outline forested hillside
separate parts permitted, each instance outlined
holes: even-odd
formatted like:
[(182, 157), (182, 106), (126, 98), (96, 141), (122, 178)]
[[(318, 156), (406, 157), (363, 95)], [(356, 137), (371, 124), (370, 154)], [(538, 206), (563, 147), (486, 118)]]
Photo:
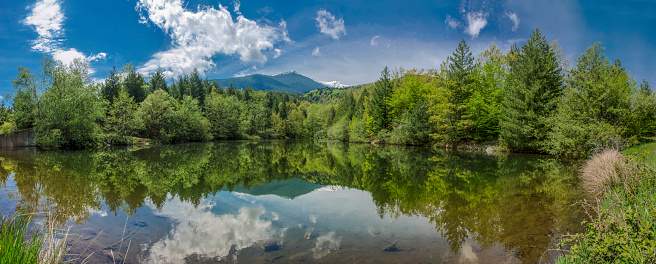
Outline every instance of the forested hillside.
[[(36, 130), (38, 145), (44, 148), (84, 148), (107, 144), (129, 144), (144, 138), (166, 143), (221, 139), (322, 138), (356, 142), (371, 142), (391, 144), (429, 144), (448, 148), (470, 143), (492, 142), (509, 151), (575, 155), (584, 155), (598, 148), (629, 145), (642, 137), (654, 135), (656, 124), (656, 98), (646, 80), (639, 85), (620, 61), (607, 58), (602, 43), (593, 44), (570, 65), (556, 42), (550, 42), (536, 29), (524, 45), (505, 51), (493, 44), (475, 57), (464, 40), (459, 43), (452, 55), (436, 69), (383, 69), (377, 82), (343, 90), (329, 88), (310, 91), (299, 95), (272, 91), (255, 91), (252, 86), (242, 89), (201, 78), (196, 70), (167, 84), (161, 68), (150, 76), (143, 76), (129, 64), (118, 71), (114, 69), (102, 84), (90, 82), (87, 65), (79, 61), (69, 65), (63, 65), (46, 56), (42, 63), (42, 70), (36, 74), (22, 67), (14, 81), (13, 106), (2, 106), (3, 132), (32, 127)], [(286, 85), (305, 85), (301, 83), (282, 83)]]

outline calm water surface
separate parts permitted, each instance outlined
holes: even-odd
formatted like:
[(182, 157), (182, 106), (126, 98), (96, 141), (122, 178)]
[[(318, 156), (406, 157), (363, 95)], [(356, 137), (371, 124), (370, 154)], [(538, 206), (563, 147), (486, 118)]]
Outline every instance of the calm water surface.
[(105, 151), (53, 152), (18, 150), (0, 152), (0, 213), (8, 215), (19, 208), (29, 212), (49, 212), (50, 218), (38, 222), (50, 221), (81, 237), (70, 252), (79, 254), (90, 245), (83, 257), (93, 253), (87, 261), (96, 263), (177, 263), (533, 263), (552, 260), (556, 256), (545, 251), (554, 247), (562, 234), (579, 232), (584, 218), (580, 206), (571, 205), (583, 198), (576, 175), (577, 164), (545, 156), (446, 152), (420, 148), (309, 141), (265, 141), (261, 142), (230, 142), (160, 146), (143, 149), (110, 149)]

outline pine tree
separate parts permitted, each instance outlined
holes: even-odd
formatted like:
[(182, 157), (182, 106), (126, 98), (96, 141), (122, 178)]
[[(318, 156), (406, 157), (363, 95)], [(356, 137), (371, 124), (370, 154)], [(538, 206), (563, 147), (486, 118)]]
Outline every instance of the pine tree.
[(163, 73), (163, 69), (162, 68), (158, 68), (155, 73), (151, 76), (149, 83), (149, 89), (151, 93), (155, 91), (160, 89), (169, 92), (168, 89), (166, 82), (165, 77)]
[(649, 82), (645, 79), (643, 79), (643, 81), (640, 85), (640, 93), (643, 95), (648, 96), (652, 94), (652, 91)]
[(390, 122), (390, 115), (388, 107), (388, 100), (392, 93), (392, 83), (390, 79), (390, 73), (388, 67), (385, 67), (381, 73), (381, 76), (374, 86), (371, 99), (368, 113), (370, 116), (371, 121), (368, 128), (371, 132), (376, 133), (382, 129), (386, 128)]
[(116, 71), (116, 67), (113, 67), (108, 78), (105, 81), (101, 89), (101, 92), (104, 99), (110, 102), (110, 104), (113, 103), (114, 98), (118, 96), (119, 91), (121, 87), (121, 82), (120, 77), (117, 73)]
[(511, 69), (503, 105), (503, 109), (506, 115), (500, 122), (502, 142), (511, 150), (522, 151), (543, 151), (548, 131), (548, 120), (554, 113), (562, 93), (562, 86), (561, 69), (554, 53), (545, 38), (537, 28), (511, 64)]
[(189, 89), (188, 93), (194, 98), (199, 100), (199, 105), (203, 105), (205, 94), (203, 90), (203, 83), (199, 73), (195, 67), (194, 69), (189, 76)]
[(470, 121), (466, 120), (465, 114), (467, 110), (466, 105), (472, 94), (473, 82), (473, 73), (476, 66), (474, 62), (474, 58), (465, 40), (462, 39), (453, 54), (447, 58), (446, 70), (445, 72), (446, 78), (450, 80), (446, 88), (450, 90), (448, 114), (445, 116), (448, 120), (445, 133), (449, 135), (449, 138), (453, 141), (458, 141), (463, 137), (467, 137), (471, 135), (465, 135), (464, 130), (468, 130)]
[(123, 82), (123, 86), (132, 98), (134, 97), (135, 102), (139, 103), (143, 101), (146, 97), (146, 93), (144, 88), (145, 86), (145, 82), (142, 74), (137, 72), (135, 68), (132, 65), (132, 63), (128, 63), (122, 70), (126, 76)]

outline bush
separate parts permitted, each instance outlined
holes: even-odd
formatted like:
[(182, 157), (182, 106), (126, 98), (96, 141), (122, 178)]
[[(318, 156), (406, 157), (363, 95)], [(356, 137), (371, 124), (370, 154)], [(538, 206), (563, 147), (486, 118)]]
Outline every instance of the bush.
[(4, 122), (0, 127), (0, 134), (5, 134), (5, 135), (14, 133), (16, 131), (16, 127), (15, 123), (8, 121), (6, 122)]
[(646, 166), (625, 160), (617, 151), (608, 151), (594, 157), (585, 166), (582, 177), (583, 181), (598, 182), (607, 187), (597, 191), (601, 198), (594, 207), (583, 201), (587, 212), (594, 211), (588, 214), (590, 221), (584, 222), (587, 228), (587, 233), (566, 237), (561, 243), (562, 248), (569, 246), (570, 254), (557, 259), (556, 263), (656, 263), (656, 206), (653, 202), (656, 198), (653, 190), (656, 186), (656, 172)]

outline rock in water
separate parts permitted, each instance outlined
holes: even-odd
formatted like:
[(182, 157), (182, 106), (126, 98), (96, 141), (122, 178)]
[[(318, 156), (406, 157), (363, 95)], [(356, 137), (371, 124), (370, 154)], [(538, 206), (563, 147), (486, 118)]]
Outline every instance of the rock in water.
[(317, 236), (317, 232), (315, 232), (315, 228), (313, 227), (312, 227), (308, 229), (304, 236), (304, 238), (309, 240), (310, 239)]
[(264, 250), (266, 252), (276, 251), (282, 249), (282, 243), (280, 240), (272, 239), (268, 239), (270, 240), (258, 241), (257, 242), (258, 246)]

